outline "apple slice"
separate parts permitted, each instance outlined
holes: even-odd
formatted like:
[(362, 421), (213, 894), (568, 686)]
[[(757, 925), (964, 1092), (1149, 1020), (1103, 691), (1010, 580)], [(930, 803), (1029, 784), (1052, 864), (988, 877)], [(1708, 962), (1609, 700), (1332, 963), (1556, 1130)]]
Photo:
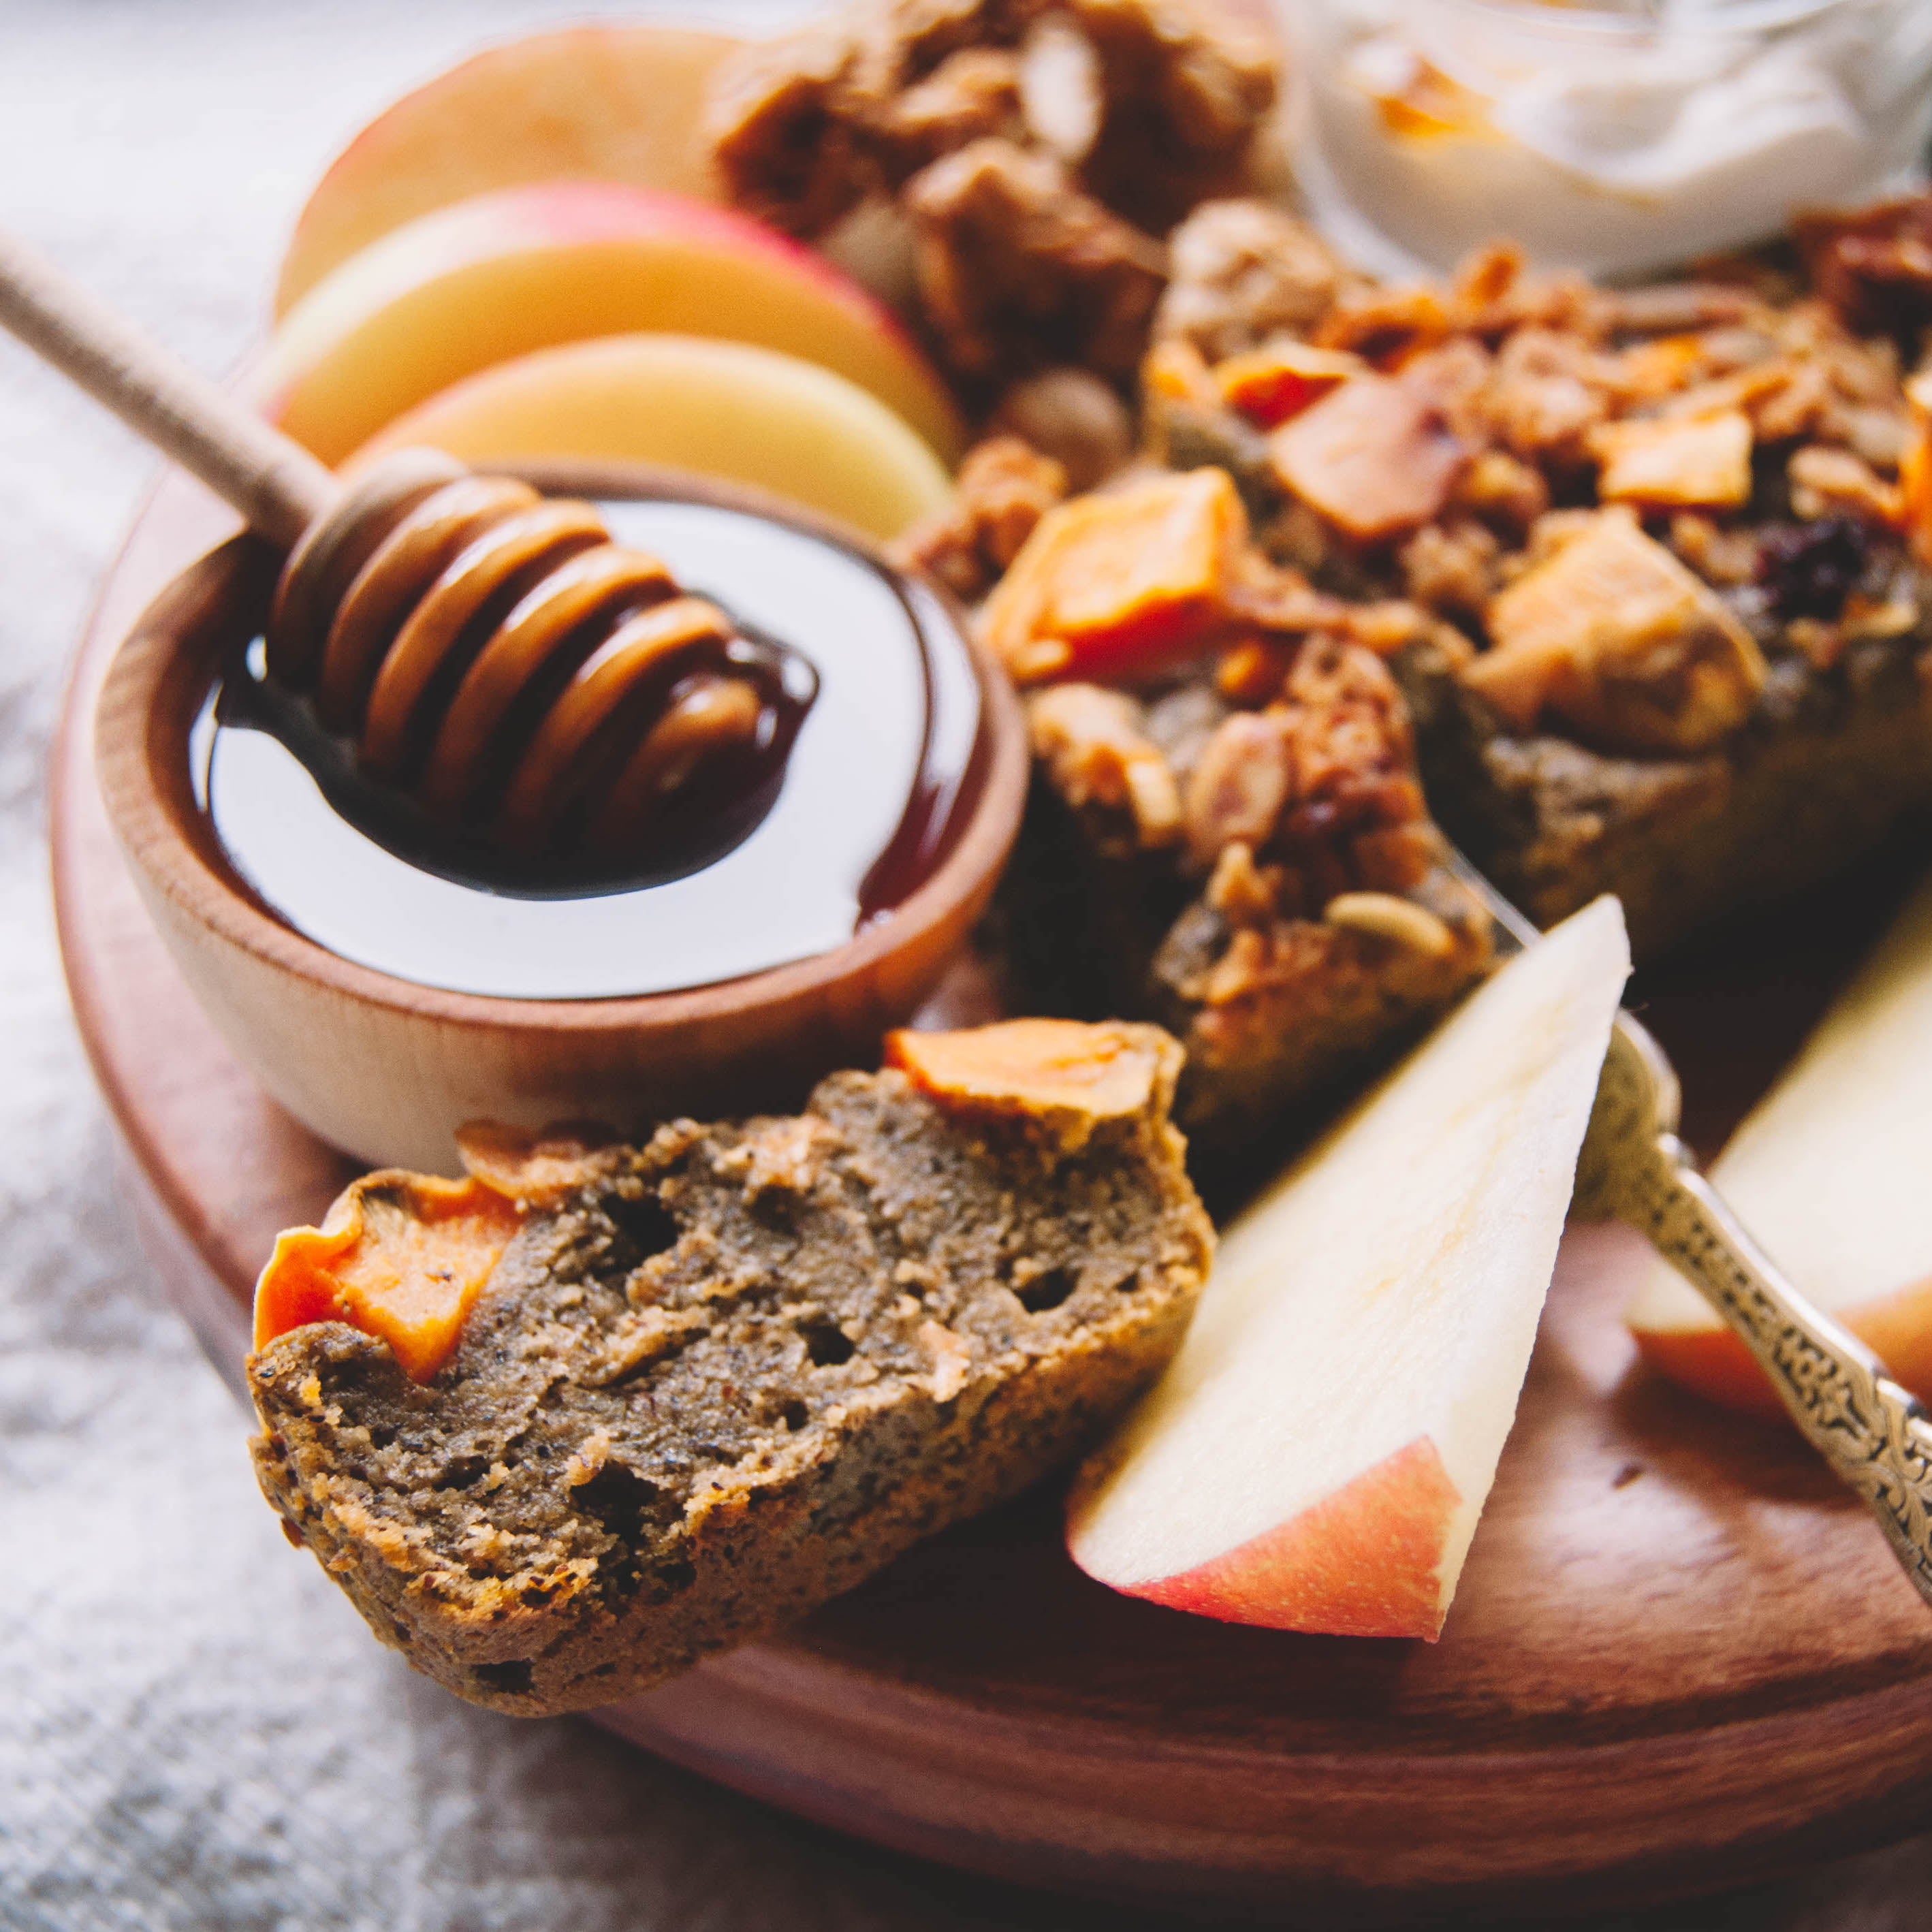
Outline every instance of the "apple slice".
[(1226, 1233), (1184, 1347), (1164, 1376), (1082, 1471), (1070, 1506), (1068, 1547), (1081, 1568), (1115, 1589), (1210, 1617), (1309, 1632), (1434, 1639), (1439, 1633), (1514, 1415), (1554, 1262), (1582, 1136), (1630, 956), (1619, 904), (1601, 898), (1510, 962), (1288, 1171)]
[(376, 239), (424, 213), (497, 188), (573, 178), (606, 179), (710, 200), (721, 197), (700, 124), (712, 70), (743, 43), (724, 34), (651, 24), (606, 22), (539, 33), (483, 50), (399, 99), (368, 123), (328, 167), (301, 211), (280, 272), (274, 310), (278, 319), (333, 269)]
[(810, 362), (744, 344), (664, 334), (604, 338), (520, 356), (460, 382), (399, 417), (357, 457), (424, 443), (480, 465), (524, 458), (574, 456), (652, 462), (752, 484), (848, 523), (884, 540), (944, 507), (951, 496), (951, 480), (929, 446), (895, 414), (852, 382)]
[(479, 370), (533, 350), (597, 337), (651, 329), (746, 341), (796, 356), (844, 375), (905, 418), (950, 462), (958, 456), (964, 432), (950, 392), (887, 309), (814, 253), (750, 218), (683, 197), (597, 182), (564, 180), (482, 195), (410, 220), (344, 262), (310, 291), (282, 321), (250, 386), (264, 413), (326, 462), (338, 462), (414, 404)]
[[(1713, 1184), (1801, 1292), (1875, 1348), (1905, 1387), (1932, 1400), (1932, 878), (1915, 892), (1877, 949), (1833, 1005), (1792, 1066), (1746, 1118), (1708, 1172)], [(1786, 1412), (1733, 1333), (1677, 1272), (1660, 1261), (1653, 1265), (1628, 1318), (1646, 1359), (1684, 1385), (1740, 1411), (1782, 1418)]]

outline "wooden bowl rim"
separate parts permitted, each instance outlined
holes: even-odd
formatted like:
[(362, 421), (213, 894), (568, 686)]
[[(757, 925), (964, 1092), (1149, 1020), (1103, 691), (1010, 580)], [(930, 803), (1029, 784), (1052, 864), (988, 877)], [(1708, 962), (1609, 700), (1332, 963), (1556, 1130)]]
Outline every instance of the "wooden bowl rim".
[[(286, 974), (339, 997), (460, 1028), (584, 1034), (676, 1028), (797, 1003), (870, 974), (957, 914), (1001, 868), (1018, 833), (1030, 766), (1024, 718), (1016, 691), (944, 586), (920, 576), (956, 623), (980, 686), (986, 766), (971, 815), (950, 854), (901, 904), (842, 944), (818, 955), (730, 980), (673, 992), (607, 998), (538, 999), (478, 994), (425, 986), (342, 958), (262, 910), (202, 849), (181, 821), (178, 792), (156, 769), (156, 753), (186, 760), (185, 735), (173, 734), (158, 748), (151, 731), (156, 700), (178, 662), (184, 639), (208, 622), (208, 603), (235, 595), (234, 579), (260, 552), (260, 540), (244, 532), (194, 560), (151, 602), (116, 648), (96, 706), (93, 748), (100, 792), (122, 846), (159, 892), (215, 936)], [(705, 503), (760, 516), (849, 548), (880, 567), (906, 576), (864, 532), (770, 494), (662, 466), (607, 460), (547, 459), (494, 465), (551, 494)]]

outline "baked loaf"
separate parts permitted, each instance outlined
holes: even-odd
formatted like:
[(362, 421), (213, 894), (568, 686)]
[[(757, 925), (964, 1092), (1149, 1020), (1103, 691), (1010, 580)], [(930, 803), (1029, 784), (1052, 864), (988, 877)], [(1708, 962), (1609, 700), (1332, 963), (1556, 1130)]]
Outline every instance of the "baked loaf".
[(500, 1132), (468, 1138), (469, 1183), (380, 1173), (355, 1184), (322, 1228), (286, 1235), (263, 1278), (250, 1382), (264, 1431), (253, 1444), (260, 1484), (296, 1540), (310, 1546), (382, 1638), (458, 1695), (501, 1711), (535, 1715), (584, 1708), (638, 1692), (708, 1654), (770, 1631), (862, 1579), (916, 1540), (1015, 1492), (1064, 1460), (1168, 1358), (1179, 1342), (1210, 1258), (1212, 1232), (1184, 1172), (1184, 1141), (1167, 1118), (1180, 1051), (1155, 1028), (1018, 1021), (967, 1034), (895, 1036), (888, 1070), (827, 1078), (798, 1118), (664, 1126), (641, 1148), (517, 1144)]

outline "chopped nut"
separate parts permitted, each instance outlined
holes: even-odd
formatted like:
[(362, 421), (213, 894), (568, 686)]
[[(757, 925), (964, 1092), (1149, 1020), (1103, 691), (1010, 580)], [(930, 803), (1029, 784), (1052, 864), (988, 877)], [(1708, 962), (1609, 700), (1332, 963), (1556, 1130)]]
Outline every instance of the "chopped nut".
[(1896, 526), (1903, 520), (1903, 506), (1900, 488), (1881, 478), (1862, 459), (1850, 451), (1811, 445), (1794, 452), (1787, 466), (1792, 508), (1796, 515), (1808, 520), (1838, 514), (1850, 514), (1880, 525)]
[(923, 313), (950, 366), (969, 378), (1001, 380), (1042, 364), (1072, 363), (1123, 378), (1132, 373), (1146, 345), (1152, 314), (1166, 279), (1166, 253), (1161, 244), (1078, 190), (1059, 161), (995, 138), (978, 140), (922, 171), (907, 184), (904, 203), (914, 226), (915, 272)]
[(1238, 200), (1204, 202), (1170, 236), (1172, 278), (1155, 317), (1156, 334), (1162, 342), (1181, 341), (1216, 360), (1258, 346), (1277, 333), (1300, 334), (1318, 323), (1348, 282), (1340, 262), (1311, 226), (1265, 202)]
[(937, 1322), (928, 1318), (920, 1324), (918, 1338), (934, 1363), (928, 1382), (934, 1401), (944, 1404), (954, 1400), (970, 1378), (972, 1360), (971, 1346), (960, 1334)]
[(1099, 131), (1083, 162), (1082, 178), (1105, 201), (1150, 228), (1165, 231), (1207, 195), (1244, 188), (1248, 152), (1276, 97), (1276, 59), (1267, 42), (1191, 0), (1066, 0), (1068, 16), (1093, 47), (1099, 61), (1103, 106)]
[(793, 234), (808, 237), (819, 234), (859, 202), (876, 180), (876, 174), (840, 112), (840, 89), (854, 58), (851, 37), (835, 26), (812, 27), (773, 41), (750, 44), (724, 64), (713, 82), (704, 122), (714, 155), (732, 200), (739, 206)]
[(1205, 642), (1223, 622), (1222, 598), (1234, 555), (1246, 537), (1246, 513), (1226, 472), (1211, 469), (1162, 477), (1131, 489), (1083, 497), (1056, 508), (1043, 518), (984, 609), (982, 634), (1017, 680), (1041, 676), (1037, 646), (1046, 641), (1062, 648), (1061, 666), (1118, 678)]
[(929, 163), (980, 137), (1013, 135), (1023, 124), (1020, 62), (1016, 53), (1001, 49), (970, 46), (950, 55), (932, 74), (898, 94), (874, 119), (872, 127), (891, 178), (901, 181)]
[(1224, 720), (1210, 739), (1190, 778), (1185, 796), (1184, 813), (1189, 849), (1197, 865), (1212, 865), (1224, 848), (1238, 840), (1252, 850), (1268, 842), (1295, 788), (1294, 750), (1292, 722), (1278, 706), (1261, 712), (1237, 712)]
[(586, 1436), (566, 1461), (564, 1479), (568, 1487), (580, 1487), (590, 1482), (602, 1471), (608, 1460), (613, 1443), (608, 1430), (600, 1426)]
[(1672, 517), (1669, 526), (1669, 547), (1706, 582), (1730, 587), (1753, 582), (1759, 568), (1759, 544), (1750, 530), (1722, 527), (1708, 516), (1694, 512), (1682, 512)]
[(1332, 898), (1323, 910), (1323, 920), (1332, 925), (1390, 939), (1408, 950), (1430, 958), (1446, 958), (1456, 950), (1456, 936), (1448, 924), (1434, 913), (1408, 899), (1379, 892), (1351, 892)]
[(1663, 547), (1644, 534), (1627, 510), (1600, 511), (1548, 558), (1516, 580), (1492, 602), (1486, 620), (1493, 646), (1460, 673), (1464, 682), (1488, 699), (1516, 730), (1530, 730), (1546, 706), (1612, 749), (1701, 750), (1730, 734), (1748, 716), (1767, 675), (1762, 658), (1749, 633), (1716, 596)]
[(1114, 389), (1089, 371), (1070, 365), (1052, 369), (1022, 380), (1006, 389), (993, 415), (992, 426), (1017, 436), (1064, 467), (1067, 488), (1075, 491), (1089, 490), (1124, 467), (1133, 458), (1133, 431), (1128, 411)]
[(1398, 380), (1366, 376), (1347, 382), (1274, 433), (1270, 442), (1270, 461), (1280, 484), (1353, 538), (1371, 541), (1414, 528), (1440, 514), (1469, 454), (1427, 400)]
[(1550, 507), (1549, 486), (1540, 472), (1504, 450), (1488, 448), (1478, 454), (1456, 484), (1452, 500), (1494, 525), (1499, 525), (1520, 538)]
[(1141, 729), (1141, 707), (1126, 694), (1088, 684), (1068, 683), (1054, 686), (1030, 699), (1028, 710), (1034, 752), (1046, 764), (1057, 790), (1076, 808), (1094, 802), (1130, 811), (1139, 844), (1152, 848), (1172, 842), (1180, 832), (1181, 806), (1175, 779), (1162, 752)]
[(885, 1064), (904, 1071), (920, 1089), (948, 1109), (1031, 1119), (1064, 1150), (1077, 1151), (1101, 1126), (1154, 1111), (1169, 1100), (1183, 1056), (1177, 1042), (1157, 1027), (1111, 1022), (1096, 1024), (1032, 1018), (952, 1033), (896, 1030), (886, 1038)]
[(1401, 548), (1399, 559), (1410, 596), (1433, 610), (1468, 616), (1479, 615), (1497, 587), (1496, 570), (1500, 547), (1494, 535), (1482, 524), (1467, 519), (1424, 526)]
[(1588, 447), (1600, 464), (1598, 494), (1605, 502), (1631, 502), (1657, 507), (1728, 508), (1743, 505), (1750, 496), (1753, 433), (1750, 420), (1740, 411), (1732, 410), (1689, 419), (1636, 420), (1601, 424), (1590, 434)]
[(1066, 496), (1069, 481), (1062, 465), (1015, 436), (998, 436), (976, 445), (962, 461), (952, 502), (892, 544), (892, 559), (904, 566), (929, 570), (966, 602), (977, 601), (1011, 565), (1043, 516)]
[(1204, 896), (1207, 904), (1234, 926), (1260, 924), (1272, 918), (1276, 913), (1282, 874), (1280, 867), (1257, 868), (1250, 844), (1237, 838), (1221, 848)]

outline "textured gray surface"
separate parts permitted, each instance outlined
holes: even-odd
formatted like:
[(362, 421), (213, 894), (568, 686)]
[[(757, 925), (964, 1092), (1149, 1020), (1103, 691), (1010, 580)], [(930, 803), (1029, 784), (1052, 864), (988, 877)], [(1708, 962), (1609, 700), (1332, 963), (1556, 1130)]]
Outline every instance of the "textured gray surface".
[[(369, 1928), (370, 1932), (805, 1932), (1147, 1926), (1131, 1916), (1006, 1892), (855, 1848), (667, 1769), (578, 1723), (516, 1724), (459, 1706), (380, 1649), (311, 1562), (289, 1551), (252, 1488), (238, 1411), (151, 1286), (114, 1193), (108, 1132), (68, 1018), (48, 910), (40, 794), (62, 658), (152, 464), (129, 436), (0, 340), (0, 1927), (38, 1930)], [(338, 141), (382, 100), (479, 40), (560, 14), (512, 0), (315, 0), (304, 8), (213, 0), (0, 0), (0, 218), (53, 250), (70, 268), (210, 370), (230, 367), (259, 328), (272, 266), (301, 193)], [(1917, 1843), (1765, 1893), (1615, 1922), (1635, 1931), (1905, 1932), (1932, 1922), (1932, 1844)], [(710, 10), (750, 24), (793, 10), (777, 1)]]

